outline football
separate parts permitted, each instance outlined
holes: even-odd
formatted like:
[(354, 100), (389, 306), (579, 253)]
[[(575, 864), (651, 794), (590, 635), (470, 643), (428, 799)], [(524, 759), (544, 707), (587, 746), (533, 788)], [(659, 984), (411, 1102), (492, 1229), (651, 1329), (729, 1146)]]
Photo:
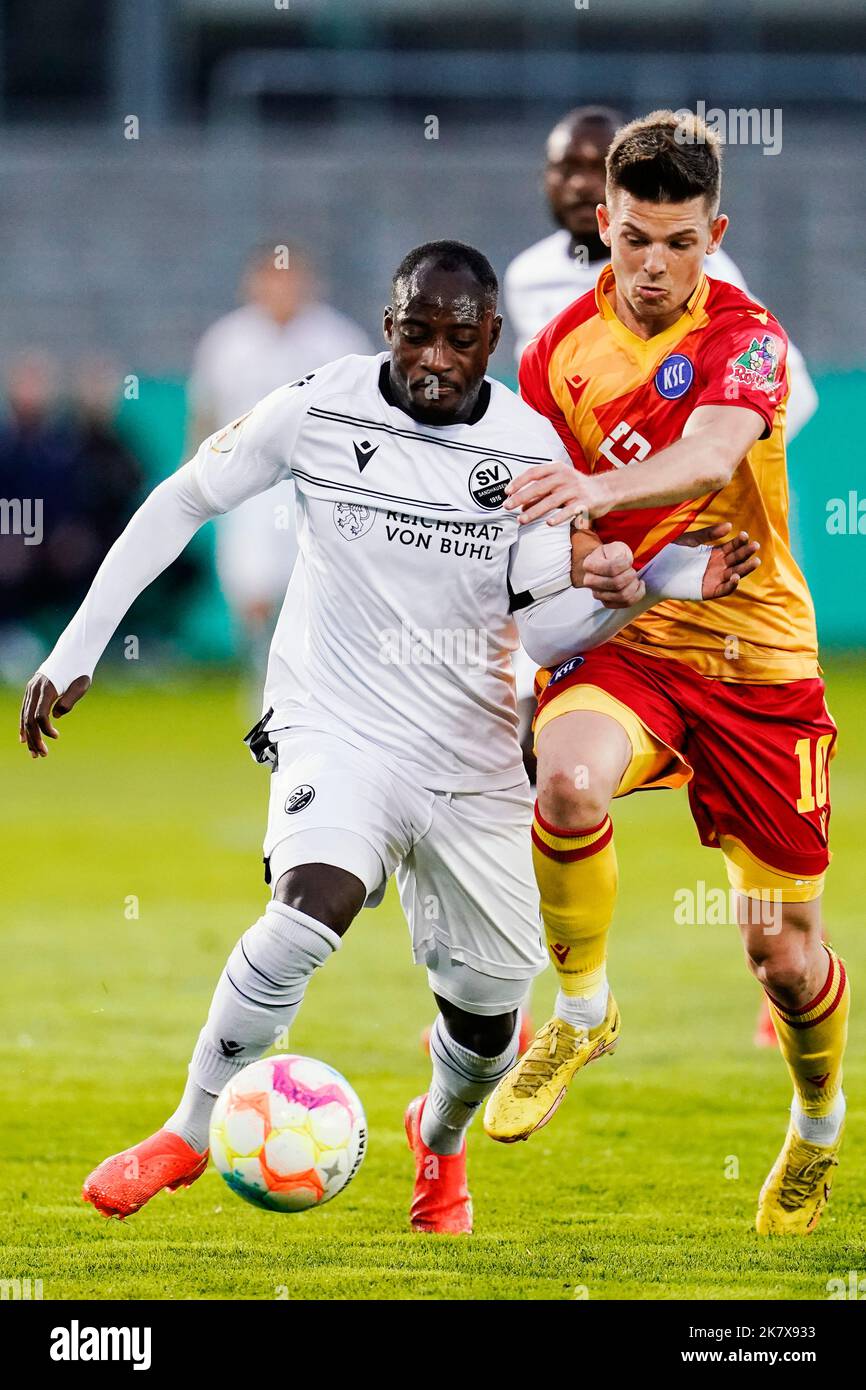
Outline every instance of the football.
[(256, 1206), (278, 1212), (297, 1212), (325, 1204), (342, 1191), (360, 1168), (366, 1148), (366, 1116), (356, 1092), (337, 1070), (318, 1060), (298, 1055), (283, 1054), (265, 1058), (246, 1066), (222, 1091), (213, 1110), (210, 1129), (210, 1150), (216, 1167), (234, 1193)]

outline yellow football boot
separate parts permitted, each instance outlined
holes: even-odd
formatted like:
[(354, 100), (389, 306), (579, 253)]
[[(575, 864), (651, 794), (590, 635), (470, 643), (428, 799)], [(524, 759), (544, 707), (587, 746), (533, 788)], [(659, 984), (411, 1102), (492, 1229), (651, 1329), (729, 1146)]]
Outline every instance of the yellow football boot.
[(759, 1235), (807, 1235), (813, 1232), (829, 1199), (833, 1174), (842, 1140), (842, 1129), (834, 1145), (823, 1146), (803, 1140), (790, 1124), (783, 1147), (761, 1190), (756, 1219), (756, 1229)]
[(517, 1064), (499, 1083), (487, 1102), (483, 1120), (485, 1132), (496, 1141), (508, 1143), (526, 1139), (549, 1121), (564, 1098), (569, 1084), (577, 1071), (600, 1056), (614, 1051), (620, 1033), (620, 1014), (614, 998), (609, 995), (606, 1015), (601, 1024), (590, 1030), (578, 1029), (555, 1017), (540, 1029)]

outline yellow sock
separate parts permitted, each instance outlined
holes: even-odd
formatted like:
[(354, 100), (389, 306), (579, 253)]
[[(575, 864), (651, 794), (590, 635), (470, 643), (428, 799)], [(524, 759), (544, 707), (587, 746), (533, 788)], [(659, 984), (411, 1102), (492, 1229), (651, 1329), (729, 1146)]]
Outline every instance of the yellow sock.
[(549, 951), (564, 995), (591, 999), (604, 985), (608, 934), (617, 895), (617, 866), (612, 823), (608, 815), (599, 825), (586, 830), (557, 828), (544, 820), (536, 806), (532, 831), (533, 857)]
[(842, 1083), (842, 1063), (847, 1037), (850, 991), (844, 964), (830, 947), (824, 945), (830, 959), (827, 980), (813, 1001), (795, 1010), (787, 1009), (768, 994), (773, 1020), (781, 1051), (791, 1074), (799, 1104), (804, 1114), (810, 1117), (826, 1116), (831, 1110)]

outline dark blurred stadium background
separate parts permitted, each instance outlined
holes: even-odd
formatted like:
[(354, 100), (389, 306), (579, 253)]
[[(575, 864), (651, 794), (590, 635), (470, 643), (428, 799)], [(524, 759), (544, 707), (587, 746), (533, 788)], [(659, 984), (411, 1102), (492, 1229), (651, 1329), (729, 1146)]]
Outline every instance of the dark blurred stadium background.
[[(727, 150), (725, 208), (734, 219), (726, 244), (756, 293), (773, 307), (804, 353), (820, 394), (820, 409), (790, 449), (796, 543), (815, 595), (824, 645), (866, 646), (857, 529), (866, 382), (863, 152), (866, 133), (866, 13), (861, 0), (705, 0), (281, 0), (5, 0), (0, 7), (0, 375), (6, 410), (0, 430), (0, 498), (45, 494), (44, 544), (24, 548), (20, 537), (0, 536), (0, 680), (27, 676), (81, 596), (108, 544), (148, 488), (178, 465), (185, 449), (187, 379), (195, 345), (209, 324), (234, 306), (241, 269), (253, 245), (275, 239), (310, 249), (327, 301), (354, 319), (376, 344), (390, 272), (409, 245), (437, 236), (458, 236), (484, 248), (500, 273), (516, 253), (551, 230), (539, 185), (544, 137), (560, 113), (586, 101), (613, 104), (630, 116), (657, 106), (758, 107), (782, 110), (784, 143), (776, 156), (748, 143)], [(182, 660), (232, 662), (237, 645), (215, 577), (212, 537), (203, 533), (180, 563), (142, 600), (124, 629), (144, 636), (161, 661), (138, 663), (141, 678)], [(828, 505), (836, 497), (848, 508), (847, 535), (828, 529)], [(511, 330), (493, 363), (499, 376), (514, 381)], [(438, 119), (438, 139), (425, 138), (430, 115)]]

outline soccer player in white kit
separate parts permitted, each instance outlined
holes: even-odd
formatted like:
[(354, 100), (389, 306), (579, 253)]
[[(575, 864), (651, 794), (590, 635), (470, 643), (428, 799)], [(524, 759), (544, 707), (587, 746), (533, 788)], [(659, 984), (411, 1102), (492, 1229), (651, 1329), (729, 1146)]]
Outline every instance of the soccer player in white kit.
[(142, 589), (178, 555), (199, 525), (292, 476), (295, 483), (301, 552), (274, 635), (265, 689), (265, 715), (247, 740), (273, 771), (264, 849), (274, 896), (260, 918), (242, 935), (219, 980), (179, 1107), (155, 1135), (103, 1161), (85, 1181), (83, 1196), (106, 1215), (129, 1216), (163, 1188), (190, 1185), (206, 1167), (209, 1121), (215, 1097), (238, 1070), (262, 1055), (291, 1024), (313, 972), (329, 958), (362, 906), (375, 906), (395, 872), (416, 962), (424, 963), (440, 1011), (431, 1034), (431, 1087), (406, 1110), (406, 1130), (416, 1167), (411, 1222), (416, 1231), (468, 1233), (472, 1225), (464, 1135), (475, 1112), (516, 1059), (517, 1012), (532, 979), (546, 964), (530, 851), (531, 802), (520, 756), (510, 655), (520, 632), (539, 662), (554, 662), (597, 643), (662, 597), (709, 598), (729, 593), (756, 562), (745, 538), (714, 548), (669, 546), (637, 577), (627, 547), (600, 547), (562, 526), (524, 526), (504, 507), (506, 483), (521, 470), (562, 454), (556, 432), (513, 393), (484, 374), (500, 333), (496, 276), (482, 254), (459, 243), (437, 242), (414, 250), (400, 264), (383, 324), (390, 353), (345, 357), (279, 390), (201, 445), (195, 457), (151, 494), (105, 559), (85, 602), (27, 688), (20, 733), (34, 757), (45, 755), (53, 714), (65, 714), (87, 689), (94, 666), (126, 609)]

